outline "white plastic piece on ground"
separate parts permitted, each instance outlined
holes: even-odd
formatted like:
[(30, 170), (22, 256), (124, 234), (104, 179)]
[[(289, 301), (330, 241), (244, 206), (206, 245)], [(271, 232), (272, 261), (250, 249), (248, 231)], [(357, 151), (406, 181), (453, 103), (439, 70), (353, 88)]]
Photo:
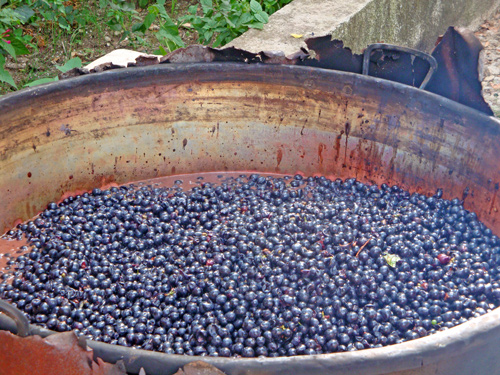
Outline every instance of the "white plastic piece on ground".
[(150, 57), (155, 57), (159, 60), (162, 56), (143, 53), (136, 51), (125, 49), (117, 49), (101, 57), (85, 66), (85, 70), (86, 69), (90, 71), (98, 66), (108, 63), (111, 63), (118, 66), (126, 67), (130, 63), (135, 63), (137, 58), (141, 56)]

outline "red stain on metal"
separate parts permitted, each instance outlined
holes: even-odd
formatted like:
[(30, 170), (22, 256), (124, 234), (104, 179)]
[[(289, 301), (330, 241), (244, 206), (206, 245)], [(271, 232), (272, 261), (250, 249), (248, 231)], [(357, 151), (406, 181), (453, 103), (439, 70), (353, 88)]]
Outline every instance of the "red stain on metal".
[(276, 168), (278, 168), (282, 160), (283, 156), (283, 151), (281, 148), (277, 150), (277, 164)]
[(341, 148), (340, 142), (342, 137), (343, 131), (341, 131), (339, 135), (336, 138), (335, 144), (335, 148), (336, 152), (335, 161), (339, 161), (338, 160), (340, 153), (340, 146)]
[(350, 130), (350, 123), (348, 122), (346, 122), (345, 127), (345, 133), (346, 137), (345, 142), (344, 159), (344, 167), (347, 166), (347, 155), (348, 145), (348, 141)]
[(326, 149), (326, 145), (322, 143), (321, 142), (318, 146), (318, 160), (320, 165), (322, 165), (324, 160), (322, 153)]
[(302, 147), (300, 151), (301, 151), (300, 157), (303, 159), (305, 158), (306, 153), (304, 149)]
[(499, 183), (496, 183), (494, 187), (495, 187), (495, 191), (491, 200), (490, 208), (489, 210), (489, 214), (491, 214), (493, 212), (496, 200), (496, 198), (499, 188)]
[(116, 187), (120, 186), (115, 182), (115, 176), (113, 175), (109, 175), (111, 176), (104, 176), (101, 178), (100, 185), (100, 189), (103, 190), (107, 190), (112, 187)]
[(18, 227), (16, 226), (20, 224), (23, 223), (23, 220), (20, 218), (19, 218), (15, 220), (14, 221), (12, 225), (12, 228)]

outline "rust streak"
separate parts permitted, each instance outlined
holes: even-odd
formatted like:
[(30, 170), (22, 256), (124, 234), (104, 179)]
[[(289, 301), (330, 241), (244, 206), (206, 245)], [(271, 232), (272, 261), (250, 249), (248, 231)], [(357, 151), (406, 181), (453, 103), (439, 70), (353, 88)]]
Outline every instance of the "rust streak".
[(495, 187), (495, 191), (491, 200), (490, 208), (489, 210), (489, 214), (491, 214), (494, 208), (496, 200), (496, 198), (499, 188), (499, 183), (496, 183), (494, 187)]
[(341, 133), (336, 137), (335, 146), (336, 153), (335, 160), (337, 162), (339, 158), (340, 150), (340, 146), (341, 148), (340, 142), (342, 137), (343, 131), (341, 131)]
[(348, 166), (347, 165), (347, 155), (348, 143), (348, 139), (350, 131), (350, 123), (348, 122), (346, 122), (345, 127), (345, 131), (346, 137), (345, 142), (344, 159), (344, 165)]
[(319, 164), (321, 164), (322, 166), (324, 159), (322, 154), (324, 149), (325, 150), (326, 149), (326, 145), (322, 143), (319, 143), (318, 148), (318, 158)]
[(278, 168), (282, 160), (283, 156), (283, 151), (281, 148), (277, 150), (277, 168)]

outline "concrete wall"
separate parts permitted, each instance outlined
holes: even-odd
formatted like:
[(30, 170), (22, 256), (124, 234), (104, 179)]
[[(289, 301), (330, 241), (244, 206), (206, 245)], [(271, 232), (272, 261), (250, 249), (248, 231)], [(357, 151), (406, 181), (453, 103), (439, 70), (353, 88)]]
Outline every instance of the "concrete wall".
[(500, 6), (500, 1), (496, 0), (373, 0), (348, 20), (337, 27), (331, 33), (333, 38), (344, 40), (345, 44), (359, 52), (371, 43), (382, 42), (411, 47), (426, 51), (430, 51), (434, 48), (437, 37), (443, 34), (449, 26), (457, 26), (466, 27), (474, 30)]
[[(437, 37), (445, 32), (448, 26), (460, 26), (475, 29), (500, 6), (500, 0), (295, 0), (271, 16), (268, 24), (261, 30), (250, 30), (227, 45), (258, 52), (264, 50), (281, 50), (287, 54), (296, 52), (301, 46), (305, 46), (304, 39), (313, 36), (320, 36), (331, 34), (333, 38), (344, 40), (345, 44), (359, 52), (371, 43), (384, 42), (430, 51), (434, 46)], [(295, 39), (290, 34), (302, 34), (303, 38)]]

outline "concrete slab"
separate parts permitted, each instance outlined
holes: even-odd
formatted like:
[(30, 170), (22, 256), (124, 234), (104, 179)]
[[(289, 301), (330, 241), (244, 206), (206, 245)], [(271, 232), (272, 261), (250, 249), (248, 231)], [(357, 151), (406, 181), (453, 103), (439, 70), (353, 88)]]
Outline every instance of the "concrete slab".
[[(343, 0), (295, 0), (271, 16), (269, 22), (262, 30), (251, 29), (227, 45), (255, 52), (271, 50), (280, 50), (288, 54), (295, 52), (301, 47), (305, 47), (304, 40), (312, 36), (322, 36), (330, 34), (333, 38), (343, 40), (346, 46), (350, 47), (356, 52), (361, 52), (367, 45), (378, 42), (390, 43), (419, 49), (425, 51), (431, 51), (438, 36), (443, 34), (449, 26), (458, 26), (470, 28), (474, 30), (500, 7), (500, 0)], [(294, 38), (291, 34), (304, 35), (300, 38)]]

